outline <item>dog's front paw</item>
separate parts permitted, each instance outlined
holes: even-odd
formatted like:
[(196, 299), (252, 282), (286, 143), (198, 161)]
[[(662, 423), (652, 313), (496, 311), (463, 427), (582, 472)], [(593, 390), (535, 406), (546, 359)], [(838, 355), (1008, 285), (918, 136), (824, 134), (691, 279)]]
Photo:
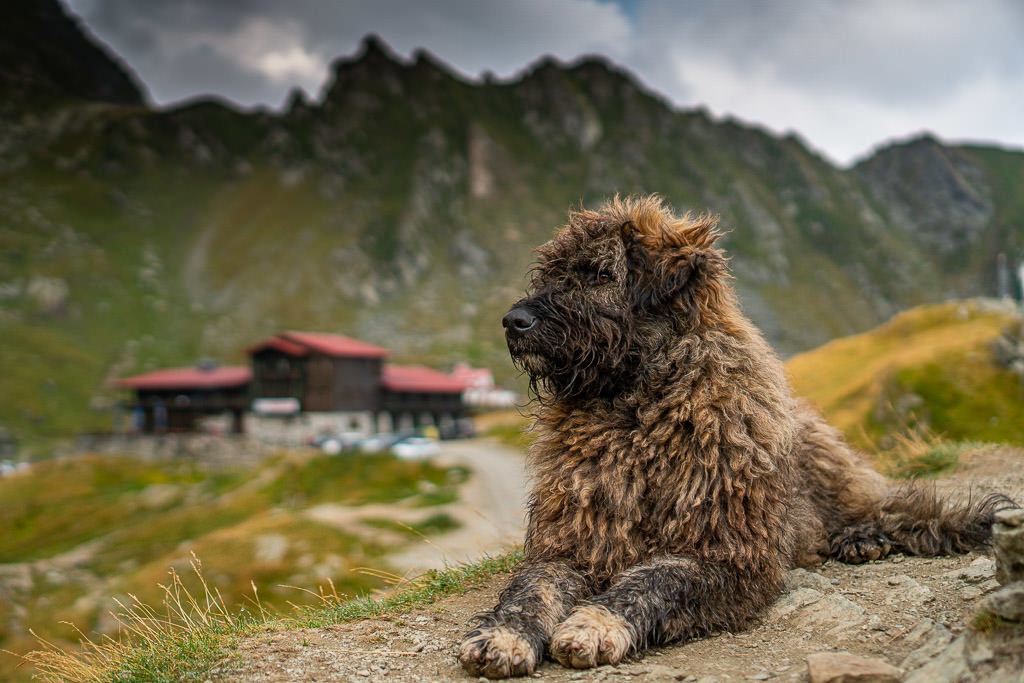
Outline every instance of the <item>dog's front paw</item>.
[(558, 662), (567, 667), (578, 668), (589, 668), (601, 664), (617, 664), (628, 654), (633, 644), (632, 632), (627, 623), (604, 607), (595, 605), (586, 605), (575, 609), (566, 620), (557, 626), (552, 636), (550, 647), (551, 654)]
[(527, 640), (509, 628), (498, 626), (476, 628), (467, 634), (459, 648), (458, 659), (465, 670), (472, 675), (485, 677), (494, 679), (530, 675), (537, 665), (537, 656), (533, 648)]

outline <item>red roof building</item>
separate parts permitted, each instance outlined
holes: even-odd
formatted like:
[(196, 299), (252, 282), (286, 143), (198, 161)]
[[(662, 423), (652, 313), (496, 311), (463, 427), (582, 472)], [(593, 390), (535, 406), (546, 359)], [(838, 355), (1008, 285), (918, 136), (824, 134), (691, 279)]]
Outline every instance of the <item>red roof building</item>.
[[(197, 395), (210, 391), (235, 392), (233, 396), (244, 394), (244, 409), (267, 419), (279, 419), (302, 414), (352, 416), (351, 424), (371, 424), (405, 429), (450, 424), (465, 414), (462, 396), (467, 381), (427, 367), (384, 364), (389, 350), (342, 335), (289, 331), (280, 333), (247, 348), (251, 366), (228, 366), (217, 368), (173, 368), (117, 380), (116, 385), (137, 391), (141, 402), (151, 410), (157, 400), (173, 409), (180, 394)], [(337, 431), (347, 431), (343, 424)]]
[(293, 356), (306, 356), (312, 353), (319, 353), (334, 357), (351, 358), (385, 358), (390, 352), (386, 349), (341, 335), (290, 331), (276, 335), (246, 349), (250, 355), (265, 348), (272, 348)]
[(252, 374), (249, 366), (229, 366), (202, 365), (189, 367), (163, 369), (115, 380), (113, 385), (133, 390), (136, 396), (132, 406), (131, 430), (139, 432), (185, 432), (198, 431), (204, 420), (219, 417), (222, 431), (240, 432), (242, 428), (241, 416), (249, 407), (249, 390)]
[(205, 390), (244, 387), (251, 381), (252, 373), (250, 366), (214, 366), (209, 368), (192, 366), (188, 367), (163, 369), (116, 380), (114, 384), (119, 387), (138, 390), (188, 390), (192, 389)]
[(423, 366), (385, 365), (383, 369), (382, 386), (387, 390), (395, 392), (436, 393), (460, 393), (466, 389), (465, 381), (439, 371)]
[(361, 358), (384, 358), (390, 354), (389, 350), (341, 335), (289, 331), (278, 336), (307, 347), (315, 351), (338, 357)]

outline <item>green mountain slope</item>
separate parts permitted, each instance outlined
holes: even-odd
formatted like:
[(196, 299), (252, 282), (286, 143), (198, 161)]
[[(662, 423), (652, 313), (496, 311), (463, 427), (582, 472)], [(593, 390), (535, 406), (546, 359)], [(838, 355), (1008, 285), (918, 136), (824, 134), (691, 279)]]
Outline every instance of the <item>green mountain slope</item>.
[(787, 368), (796, 394), (809, 400), (856, 445), (870, 452), (892, 446), (893, 438), (910, 432), (966, 441), (1024, 444), (1024, 385), (1009, 364), (1007, 354), (996, 353), (1001, 348), (1010, 350), (1009, 356), (1016, 357), (1020, 334), (1020, 317), (1013, 308), (993, 300), (971, 300), (924, 306), (903, 312), (873, 330), (832, 341), (816, 349), (796, 355), (788, 361)]
[[(1024, 206), (1014, 190), (1024, 176), (1024, 154), (993, 149), (948, 147), (928, 137), (887, 148), (850, 170), (836, 169), (793, 136), (781, 138), (732, 121), (714, 121), (702, 109), (678, 111), (606, 60), (590, 59), (569, 66), (543, 59), (513, 81), (463, 82), (427, 53), (405, 62), (371, 37), (357, 55), (337, 61), (321, 102), (310, 103), (297, 94), (284, 112), (242, 111), (210, 99), (156, 112), (128, 94), (103, 100), (67, 88), (60, 103), (43, 106), (26, 94), (2, 114), (10, 124), (0, 140), (0, 373), (4, 380), (0, 422), (29, 440), (107, 424), (108, 378), (205, 355), (236, 362), (244, 345), (285, 327), (338, 331), (390, 347), (400, 360), (442, 364), (461, 358), (493, 366), (504, 381), (514, 381), (497, 321), (521, 290), (533, 247), (547, 239), (577, 202), (592, 204), (616, 192), (660, 192), (679, 209), (720, 211), (745, 309), (784, 353), (792, 353), (868, 327), (913, 304), (992, 291), (996, 253), (1014, 254), (1024, 228)], [(54, 31), (51, 21), (18, 26), (42, 45)], [(106, 83), (118, 64), (79, 62)]]

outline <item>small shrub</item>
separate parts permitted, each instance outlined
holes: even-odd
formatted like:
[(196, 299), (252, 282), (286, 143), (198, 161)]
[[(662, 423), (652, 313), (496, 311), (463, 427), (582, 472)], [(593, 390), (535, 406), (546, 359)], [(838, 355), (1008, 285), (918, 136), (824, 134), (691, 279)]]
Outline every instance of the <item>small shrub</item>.
[(988, 634), (1013, 628), (1020, 628), (1020, 624), (1009, 621), (986, 609), (981, 608), (972, 615), (970, 623), (971, 628), (978, 632)]
[(988, 445), (969, 441), (963, 442), (948, 441), (938, 436), (912, 432), (893, 436), (894, 446), (879, 453), (876, 458), (882, 471), (889, 476), (898, 479), (908, 479), (934, 477), (953, 472), (959, 466), (961, 456), (987, 447)]

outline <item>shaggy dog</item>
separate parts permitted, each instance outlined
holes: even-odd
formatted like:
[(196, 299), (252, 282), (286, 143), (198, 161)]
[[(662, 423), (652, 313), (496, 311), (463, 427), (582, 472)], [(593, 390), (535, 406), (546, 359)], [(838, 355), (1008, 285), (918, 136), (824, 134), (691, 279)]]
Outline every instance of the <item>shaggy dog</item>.
[(786, 570), (832, 557), (845, 562), (873, 560), (895, 552), (929, 555), (968, 551), (987, 544), (994, 510), (1010, 502), (997, 496), (959, 506), (937, 499), (929, 488), (894, 488), (817, 415), (793, 398), (780, 361), (736, 303), (712, 215), (674, 217), (656, 196), (610, 201), (599, 210), (571, 212), (568, 225), (539, 250), (529, 293), (503, 318), (511, 355), (530, 377), (538, 400), (530, 461), (533, 481), (523, 562), (493, 610), (480, 615), (460, 646), (458, 658), (469, 674), (498, 678), (531, 674), (547, 652), (564, 666), (579, 668), (615, 663), (647, 646), (743, 627), (780, 594)]

